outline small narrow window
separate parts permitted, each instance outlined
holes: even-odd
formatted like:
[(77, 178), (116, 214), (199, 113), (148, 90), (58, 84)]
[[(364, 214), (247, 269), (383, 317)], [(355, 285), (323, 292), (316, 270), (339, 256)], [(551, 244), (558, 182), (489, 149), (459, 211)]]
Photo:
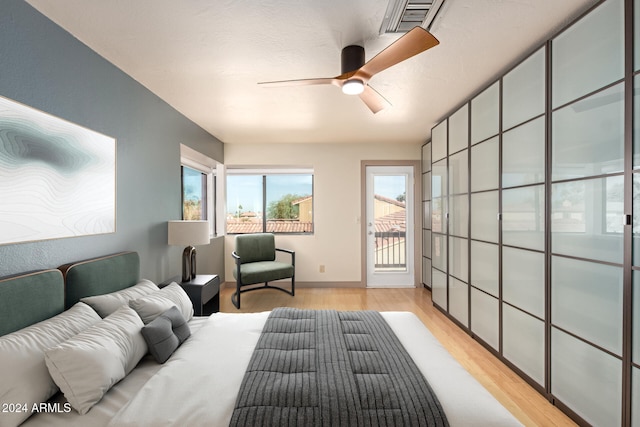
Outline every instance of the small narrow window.
[(218, 162), (182, 144), (180, 145), (181, 158), (181, 193), (182, 215), (182, 220), (205, 220), (209, 222), (211, 236), (216, 236), (216, 173)]
[(182, 194), (183, 220), (207, 220), (207, 174), (201, 172), (193, 169), (186, 166), (182, 166)]

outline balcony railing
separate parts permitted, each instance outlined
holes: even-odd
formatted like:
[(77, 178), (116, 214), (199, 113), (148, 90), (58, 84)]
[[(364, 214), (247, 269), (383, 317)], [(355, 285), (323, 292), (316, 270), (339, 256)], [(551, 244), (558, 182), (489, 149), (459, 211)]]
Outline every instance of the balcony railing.
[(376, 270), (383, 270), (387, 269), (391, 270), (406, 269), (406, 243), (405, 239), (406, 231), (389, 231), (387, 232), (375, 232), (376, 249), (375, 254), (375, 266)]

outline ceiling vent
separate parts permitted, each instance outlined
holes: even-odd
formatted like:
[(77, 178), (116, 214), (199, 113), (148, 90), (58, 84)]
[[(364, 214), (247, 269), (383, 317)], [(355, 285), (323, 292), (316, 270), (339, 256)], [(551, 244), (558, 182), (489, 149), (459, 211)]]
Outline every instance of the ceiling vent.
[(380, 30), (380, 34), (389, 33), (404, 33), (416, 26), (420, 26), (428, 30), (445, 0), (389, 0), (389, 4), (386, 11)]

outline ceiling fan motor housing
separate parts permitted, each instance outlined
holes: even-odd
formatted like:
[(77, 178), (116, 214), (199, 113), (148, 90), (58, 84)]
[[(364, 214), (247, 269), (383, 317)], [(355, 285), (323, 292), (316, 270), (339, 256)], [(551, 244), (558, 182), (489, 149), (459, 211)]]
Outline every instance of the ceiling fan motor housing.
[(363, 46), (350, 45), (343, 48), (341, 54), (341, 72), (342, 74), (357, 70), (365, 64), (365, 52)]

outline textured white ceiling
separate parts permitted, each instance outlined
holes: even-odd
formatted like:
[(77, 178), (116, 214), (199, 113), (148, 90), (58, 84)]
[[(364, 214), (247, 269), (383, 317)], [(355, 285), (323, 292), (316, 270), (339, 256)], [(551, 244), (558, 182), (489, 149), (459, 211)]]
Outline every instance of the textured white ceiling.
[(392, 107), (375, 115), (357, 98), (345, 95), (335, 86), (314, 86), (271, 88), (258, 87), (257, 83), (263, 81), (337, 76), (340, 72), (340, 54), (342, 47), (351, 44), (364, 45), (367, 61), (400, 35), (377, 35), (388, 0), (56, 0), (27, 0), (31, 5), (205, 129), (225, 143), (394, 142), (421, 142), (427, 139), (434, 124), (574, 18), (598, 0), (447, 0), (430, 30), (440, 41), (440, 45), (374, 76), (369, 83), (392, 103)]

